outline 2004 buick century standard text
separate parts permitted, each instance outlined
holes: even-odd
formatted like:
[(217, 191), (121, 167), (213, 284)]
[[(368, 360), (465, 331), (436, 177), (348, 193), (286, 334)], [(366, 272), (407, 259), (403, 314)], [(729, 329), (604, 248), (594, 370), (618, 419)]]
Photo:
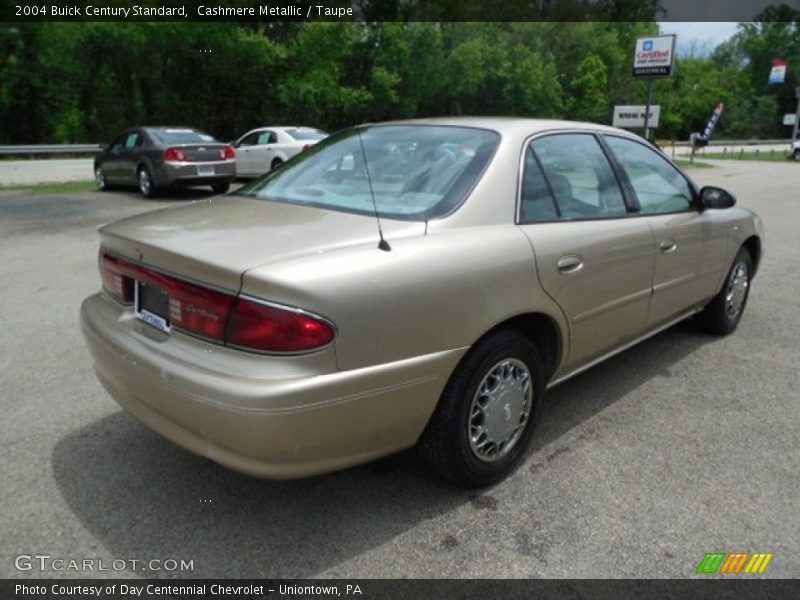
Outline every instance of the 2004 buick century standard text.
[(238, 471), (269, 478), (308, 476), (357, 464), (418, 444), (429, 463), (444, 476), (463, 486), (484, 486), (505, 476), (519, 461), (531, 438), (544, 390), (681, 319), (693, 316), (699, 325), (720, 335), (732, 332), (740, 321), (761, 253), (761, 221), (720, 187), (699, 188), (658, 150), (634, 135), (608, 127), (583, 123), (495, 118), (456, 118), (399, 122), (358, 127), (336, 134), (234, 194), (129, 218), (101, 228), (100, 267), (104, 290), (86, 299), (81, 310), (83, 328), (100, 381), (125, 410), (179, 445)]

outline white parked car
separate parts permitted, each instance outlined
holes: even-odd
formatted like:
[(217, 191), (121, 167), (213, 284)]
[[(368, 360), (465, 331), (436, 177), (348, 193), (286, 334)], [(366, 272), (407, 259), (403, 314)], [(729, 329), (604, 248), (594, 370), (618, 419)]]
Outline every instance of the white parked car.
[(241, 136), (233, 145), (237, 152), (236, 165), (236, 173), (238, 177), (257, 177), (263, 175), (329, 135), (325, 132), (314, 128), (305, 127), (273, 126), (254, 129)]
[(800, 161), (800, 140), (793, 142), (792, 151), (792, 156), (796, 161)]

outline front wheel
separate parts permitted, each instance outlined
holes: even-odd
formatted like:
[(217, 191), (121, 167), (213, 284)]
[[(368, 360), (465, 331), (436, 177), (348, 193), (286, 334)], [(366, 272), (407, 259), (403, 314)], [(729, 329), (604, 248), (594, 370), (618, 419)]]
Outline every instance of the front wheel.
[(228, 191), (230, 187), (230, 183), (226, 182), (224, 183), (220, 183), (212, 184), (211, 189), (217, 194), (223, 194)]
[(795, 149), (792, 156), (795, 161), (800, 161), (800, 148), (796, 148), (798, 149)]
[(109, 187), (106, 176), (101, 166), (97, 166), (95, 169), (95, 180), (96, 186), (99, 191), (108, 191)]
[(726, 335), (734, 331), (740, 322), (748, 298), (753, 269), (752, 257), (747, 249), (743, 247), (738, 252), (735, 258), (721, 290), (697, 316), (697, 320), (702, 328), (712, 333), (720, 335)]
[(453, 374), (421, 439), (419, 447), (424, 460), (442, 476), (461, 486), (470, 488), (487, 486), (507, 476), (517, 465), (529, 444), (538, 416), (538, 409), (544, 392), (545, 372), (540, 354), (532, 343), (513, 330), (503, 330), (489, 336), (474, 347)]

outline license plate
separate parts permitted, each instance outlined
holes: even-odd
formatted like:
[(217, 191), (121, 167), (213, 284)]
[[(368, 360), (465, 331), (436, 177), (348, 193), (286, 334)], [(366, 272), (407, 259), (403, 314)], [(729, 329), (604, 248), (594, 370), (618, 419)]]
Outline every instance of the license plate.
[(135, 296), (135, 313), (138, 318), (161, 331), (170, 332), (169, 311), (169, 297), (166, 291), (157, 287), (137, 281)]
[(215, 174), (215, 170), (214, 166), (204, 165), (198, 165), (197, 170), (198, 168), (198, 175), (203, 176), (212, 176)]

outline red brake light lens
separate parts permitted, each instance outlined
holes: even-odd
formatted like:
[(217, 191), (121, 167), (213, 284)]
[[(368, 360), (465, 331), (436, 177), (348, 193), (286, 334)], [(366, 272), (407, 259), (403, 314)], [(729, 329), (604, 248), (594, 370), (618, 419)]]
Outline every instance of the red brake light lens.
[(323, 320), (302, 312), (289, 310), (240, 298), (237, 302), (231, 315), (227, 338), (228, 345), (265, 351), (282, 352), (299, 352), (317, 349), (329, 344), (335, 336), (334, 328)]
[(99, 265), (103, 286), (106, 292), (119, 301), (125, 304), (132, 304), (134, 300), (134, 281), (127, 273), (126, 268), (127, 262), (115, 257), (101, 251), (99, 258)]
[(192, 334), (223, 342), (231, 307), (235, 298), (228, 294), (187, 282), (173, 277), (136, 266), (137, 271), (136, 279), (163, 289), (169, 294), (169, 319), (171, 326)]
[(256, 302), (182, 280), (101, 251), (100, 256), (100, 268), (104, 289), (118, 301), (129, 305), (134, 303), (136, 281), (165, 290), (169, 298), (169, 321), (171, 326), (185, 332), (244, 349), (270, 352), (300, 352), (318, 349), (330, 343), (335, 338), (335, 330), (327, 321), (304, 312)]
[(164, 157), (163, 157), (165, 161), (185, 161), (185, 155), (182, 150), (175, 148), (167, 148), (164, 152)]
[(220, 158), (228, 160), (229, 159), (235, 159), (235, 152), (234, 148), (230, 145), (229, 145), (224, 148), (224, 150), (220, 149)]

